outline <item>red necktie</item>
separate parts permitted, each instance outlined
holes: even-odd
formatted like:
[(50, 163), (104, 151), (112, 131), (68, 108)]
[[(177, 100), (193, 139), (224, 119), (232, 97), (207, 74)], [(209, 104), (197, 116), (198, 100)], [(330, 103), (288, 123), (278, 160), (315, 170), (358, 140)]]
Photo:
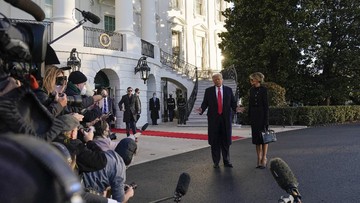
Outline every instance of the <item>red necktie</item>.
[(222, 113), (222, 97), (220, 87), (218, 87), (218, 98), (217, 96), (218, 102), (218, 114), (221, 115)]

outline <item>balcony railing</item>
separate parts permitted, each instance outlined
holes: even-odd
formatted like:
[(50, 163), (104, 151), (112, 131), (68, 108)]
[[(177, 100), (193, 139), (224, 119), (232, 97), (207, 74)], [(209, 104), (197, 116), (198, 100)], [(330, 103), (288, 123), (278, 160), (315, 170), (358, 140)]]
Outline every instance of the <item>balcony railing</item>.
[(178, 57), (179, 56), (168, 54), (170, 53), (165, 52), (162, 50), (160, 50), (160, 62), (164, 65), (172, 69), (177, 72), (187, 76), (192, 79), (194, 80), (197, 79), (197, 67), (193, 65), (186, 62)]
[(197, 67), (184, 61), (184, 60), (179, 59), (179, 57), (165, 52), (162, 50), (160, 50), (160, 60), (162, 64), (170, 68), (171, 68), (177, 72), (187, 76), (192, 79), (194, 80), (194, 87), (188, 100), (187, 101), (186, 116), (186, 120), (187, 120), (194, 106), (196, 100), (198, 89), (198, 71)]
[(123, 51), (123, 35), (119, 33), (115, 32), (106, 31), (102, 29), (95, 28), (83, 26), (84, 32), (84, 46), (87, 47), (92, 47), (97, 48), (114, 50)]

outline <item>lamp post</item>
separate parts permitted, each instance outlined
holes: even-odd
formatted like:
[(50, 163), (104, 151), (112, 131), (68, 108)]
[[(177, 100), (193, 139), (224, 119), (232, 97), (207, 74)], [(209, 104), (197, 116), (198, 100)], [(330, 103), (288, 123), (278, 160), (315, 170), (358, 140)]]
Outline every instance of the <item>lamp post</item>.
[(71, 67), (72, 71), (76, 71), (76, 67), (78, 67), (78, 71), (80, 70), (81, 64), (81, 59), (79, 58), (79, 54), (76, 50), (76, 48), (73, 48), (71, 52), (70, 51), (70, 56), (67, 60), (67, 66)]
[(147, 80), (149, 76), (150, 68), (147, 64), (146, 57), (144, 56), (142, 57), (138, 60), (138, 63), (136, 67), (135, 68), (135, 75), (138, 72), (140, 72), (140, 77), (143, 81), (144, 79), (144, 84), (146, 84), (146, 80)]

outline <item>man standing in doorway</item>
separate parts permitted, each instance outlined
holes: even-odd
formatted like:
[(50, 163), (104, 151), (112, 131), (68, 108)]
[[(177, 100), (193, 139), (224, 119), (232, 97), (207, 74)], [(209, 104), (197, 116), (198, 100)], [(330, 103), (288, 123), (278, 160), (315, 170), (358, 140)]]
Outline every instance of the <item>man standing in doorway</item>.
[[(114, 99), (112, 97), (111, 99), (108, 93), (107, 96), (103, 98), (101, 102), (99, 102), (101, 109), (102, 113), (106, 115), (106, 120), (110, 127), (110, 128), (114, 128), (114, 124), (112, 124), (116, 119), (116, 108), (114, 103)], [(105, 89), (101, 90), (104, 91), (108, 91)], [(98, 91), (98, 93), (100, 92), (102, 91)]]
[(236, 111), (241, 111), (237, 107), (236, 101), (233, 92), (231, 88), (223, 85), (223, 81), (222, 74), (217, 73), (212, 76), (213, 83), (215, 85), (206, 89), (203, 101), (200, 108), (196, 110), (201, 116), (208, 107), (207, 115), (208, 119), (208, 142), (211, 147), (211, 151), (212, 159), (214, 164), (213, 167), (215, 168), (219, 168), (219, 164), (222, 154), (224, 166), (230, 168), (234, 167), (230, 161), (229, 149), (232, 142), (231, 138), (232, 132), (232, 114)]
[(170, 122), (172, 122), (174, 117), (175, 105), (175, 100), (176, 99), (172, 98), (172, 94), (169, 94), (169, 98), (167, 100), (168, 113)]
[(152, 125), (158, 125), (157, 123), (157, 119), (159, 119), (160, 102), (159, 98), (156, 97), (156, 93), (154, 91), (153, 96), (154, 97), (149, 100), (149, 107), (151, 115), (152, 123)]

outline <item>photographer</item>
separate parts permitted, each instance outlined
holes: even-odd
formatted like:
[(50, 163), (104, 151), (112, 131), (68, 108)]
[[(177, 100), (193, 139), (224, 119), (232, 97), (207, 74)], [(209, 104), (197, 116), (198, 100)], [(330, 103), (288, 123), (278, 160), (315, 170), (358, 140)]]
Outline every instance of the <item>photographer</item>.
[[(81, 130), (84, 135), (84, 139), (85, 143), (78, 139), (78, 129), (80, 125), (78, 118), (70, 114), (66, 114), (58, 117), (63, 123), (63, 129), (64, 129), (63, 133), (56, 138), (53, 142), (59, 142), (65, 145), (70, 152), (72, 154), (76, 155), (76, 163), (79, 173), (85, 172), (89, 172), (98, 170), (102, 169), (106, 166), (107, 162), (106, 157), (104, 153), (93, 141), (94, 132), (94, 128), (92, 127), (89, 128), (89, 132), (82, 128)], [(79, 114), (76, 115), (79, 116)]]
[(127, 202), (130, 198), (134, 196), (134, 188), (125, 184), (126, 176), (126, 169), (130, 164), (137, 149), (137, 145), (132, 138), (125, 138), (120, 141), (115, 150), (109, 150), (105, 151), (106, 156), (107, 160), (107, 164), (104, 169), (92, 172), (84, 173), (83, 180), (85, 188), (91, 188), (95, 190), (101, 194), (106, 195), (105, 191), (109, 187), (111, 187), (112, 198), (119, 202)]
[(118, 141), (114, 141), (111, 139), (116, 139), (116, 135), (115, 134), (111, 134), (110, 129), (110, 128), (107, 122), (103, 120), (102, 120), (98, 123), (101, 123), (95, 129), (98, 134), (100, 134), (100, 136), (96, 136), (94, 139), (94, 142), (104, 151), (111, 150), (115, 150), (116, 147), (119, 142)]
[(87, 78), (84, 74), (79, 71), (75, 71), (70, 73), (68, 80), (67, 87), (65, 91), (65, 92), (68, 97), (71, 96), (81, 96), (81, 101), (75, 101), (75, 102), (68, 105), (67, 109), (69, 112), (80, 113), (82, 109), (84, 109), (92, 105), (108, 95), (106, 91), (102, 91), (101, 94), (102, 95), (86, 96), (86, 86)]
[(66, 87), (67, 82), (66, 77), (63, 70), (53, 65), (51, 65), (46, 67), (46, 70), (45, 75), (43, 80), (43, 84), (42, 88), (34, 90), (35, 93), (37, 97), (40, 101), (49, 111), (52, 115), (57, 116), (61, 113), (66, 106), (67, 104), (67, 95), (63, 93)]

